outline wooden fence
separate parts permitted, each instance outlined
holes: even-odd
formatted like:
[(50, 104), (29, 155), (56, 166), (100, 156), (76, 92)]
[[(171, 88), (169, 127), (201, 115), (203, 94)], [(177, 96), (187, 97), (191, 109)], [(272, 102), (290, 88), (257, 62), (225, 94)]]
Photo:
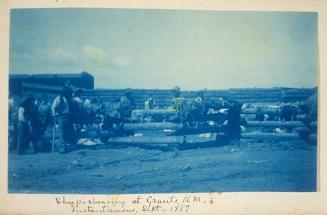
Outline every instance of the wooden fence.
[[(205, 97), (216, 97), (231, 98), (243, 103), (248, 103), (265, 102), (269, 103), (282, 102), (292, 102), (301, 101), (305, 100), (315, 93), (316, 88), (232, 88), (234, 89), (220, 90), (204, 90), (203, 92)], [(153, 95), (156, 102), (156, 105), (162, 108), (170, 106), (173, 97), (172, 90), (166, 89), (167, 90), (159, 89), (131, 89), (131, 95), (135, 102), (137, 108), (144, 108), (144, 103), (149, 95)], [(114, 102), (119, 100), (120, 96), (122, 96), (126, 89), (97, 89), (93, 90), (88, 90), (84, 92), (83, 97), (96, 97), (100, 99), (105, 102)], [(181, 96), (188, 98), (195, 97), (199, 91), (181, 91)]]

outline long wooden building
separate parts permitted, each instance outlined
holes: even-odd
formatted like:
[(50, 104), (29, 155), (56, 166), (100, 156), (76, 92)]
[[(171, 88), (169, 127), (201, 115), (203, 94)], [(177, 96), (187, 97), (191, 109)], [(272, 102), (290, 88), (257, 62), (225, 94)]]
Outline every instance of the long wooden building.
[(9, 92), (11, 96), (22, 96), (26, 95), (31, 94), (38, 96), (45, 95), (49, 96), (56, 95), (61, 91), (63, 86), (67, 83), (69, 83), (73, 86), (77, 88), (82, 88), (88, 90), (94, 89), (94, 77), (90, 74), (86, 72), (80, 72), (82, 73), (68, 74), (33, 74), (29, 75), (21, 74), (13, 74), (9, 75)]

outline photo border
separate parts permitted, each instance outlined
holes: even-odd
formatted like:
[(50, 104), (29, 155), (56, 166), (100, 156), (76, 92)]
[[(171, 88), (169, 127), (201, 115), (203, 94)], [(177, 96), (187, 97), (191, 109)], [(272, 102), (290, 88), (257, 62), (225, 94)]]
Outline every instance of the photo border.
[[(278, 1), (268, 0), (233, 0), (227, 1), (191, 0), (187, 1), (179, 0), (175, 1), (167, 0), (155, 1), (151, 0), (105, 1), (96, 0), (70, 1), (53, 0), (35, 1), (30, 0), (20, 1), (0, 0), (0, 40), (1, 54), (0, 63), (1, 73), (0, 80), (2, 89), (8, 89), (9, 59), (9, 17), (10, 9), (21, 8), (128, 8), (202, 10), (227, 11), (259, 11), (318, 12), (318, 18), (318, 92), (319, 97), (318, 108), (319, 117), (318, 124), (317, 169), (317, 192), (300, 193), (292, 192), (250, 192), (198, 193), (197, 195), (212, 200), (210, 204), (194, 208), (186, 214), (302, 214), (327, 214), (327, 145), (322, 143), (327, 142), (327, 135), (322, 131), (327, 131), (327, 84), (322, 80), (327, 80), (327, 61), (322, 60), (327, 58), (327, 1), (293, 0)], [(1, 104), (0, 108), (1, 116), (0, 128), (1, 134), (0, 156), (2, 160), (0, 164), (0, 214), (70, 214), (69, 210), (56, 206), (55, 198), (63, 195), (35, 194), (8, 194), (8, 137), (7, 132), (8, 120), (7, 116), (8, 110), (8, 90), (0, 90), (0, 97)], [(139, 195), (114, 194), (116, 195), (64, 195), (71, 198), (85, 199), (95, 196), (99, 198), (107, 198), (113, 196), (123, 199), (132, 199)], [(152, 196), (163, 197), (170, 194), (151, 194)], [(187, 194), (178, 193), (174, 196), (182, 196)]]

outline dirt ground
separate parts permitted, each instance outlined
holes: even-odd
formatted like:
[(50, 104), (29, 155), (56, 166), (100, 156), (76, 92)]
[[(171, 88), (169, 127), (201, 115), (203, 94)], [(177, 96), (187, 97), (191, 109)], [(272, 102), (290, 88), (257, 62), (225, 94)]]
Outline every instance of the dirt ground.
[(107, 193), (114, 194), (182, 192), (221, 192), (244, 191), (316, 191), (316, 146), (307, 144), (302, 141), (280, 142), (269, 140), (241, 140), (240, 146), (234, 145), (178, 151), (169, 151), (151, 150), (134, 147), (83, 149), (76, 150), (67, 154), (51, 153), (18, 155), (14, 153), (9, 153), (8, 189), (9, 193), (77, 193), (94, 194)]

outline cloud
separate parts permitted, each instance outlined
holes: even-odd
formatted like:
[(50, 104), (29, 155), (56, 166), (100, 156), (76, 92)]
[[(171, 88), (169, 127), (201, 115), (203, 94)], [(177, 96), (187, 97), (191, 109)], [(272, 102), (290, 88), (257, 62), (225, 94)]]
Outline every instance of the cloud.
[(73, 67), (86, 69), (96, 71), (99, 69), (108, 69), (112, 68), (119, 69), (125, 69), (131, 67), (132, 61), (124, 56), (118, 56), (111, 53), (108, 50), (87, 44), (83, 46), (79, 49), (71, 49), (63, 47), (55, 47), (51, 46), (42, 48), (41, 47), (35, 48), (32, 50), (27, 50), (23, 52), (13, 49), (11, 53), (11, 57), (12, 69), (25, 67), (29, 70), (33, 70), (33, 68), (39, 68), (52, 66), (53, 67), (57, 67), (58, 71)]
[(131, 66), (132, 65), (132, 61), (128, 58), (120, 57), (113, 57), (111, 60), (112, 65), (116, 65), (114, 66), (121, 68), (126, 68)]
[(104, 50), (100, 48), (88, 45), (85, 45), (82, 49), (82, 53), (81, 51), (82, 56), (80, 56), (84, 61), (85, 59), (87, 63), (94, 64), (99, 66), (103, 66), (108, 65), (108, 64), (110, 60), (109, 54)]
[(61, 67), (65, 67), (69, 66), (78, 65), (79, 61), (78, 56), (73, 52), (67, 49), (66, 49), (59, 47), (50, 47), (52, 48), (44, 49), (37, 54), (35, 55), (39, 55), (38, 58), (41, 61), (38, 63), (46, 62), (44, 63), (49, 63), (49, 64)]

